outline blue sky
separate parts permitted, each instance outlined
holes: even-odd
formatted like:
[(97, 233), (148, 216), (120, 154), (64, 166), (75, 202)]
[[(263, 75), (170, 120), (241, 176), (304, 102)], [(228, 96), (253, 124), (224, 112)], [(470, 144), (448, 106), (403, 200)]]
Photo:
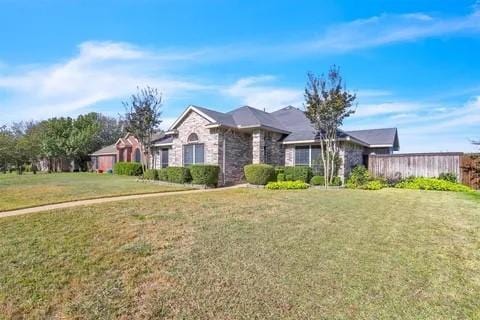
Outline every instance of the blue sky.
[(79, 114), (94, 110), (115, 116), (123, 112), (122, 103), (139, 86), (152, 85), (164, 93), (164, 127), (168, 127), (187, 105), (194, 104), (224, 111), (246, 104), (259, 108), (274, 110), (289, 104), (302, 107), (303, 93), (307, 72), (325, 73), (332, 64), (339, 64), (349, 89), (358, 94), (357, 112), (345, 124), (345, 130), (396, 126), (399, 130), (402, 152), (440, 151), (475, 151), (469, 141), (480, 136), (480, 3), (473, 1), (374, 1), (310, 1), (302, 4), (298, 1), (41, 1), (0, 0), (0, 124), (16, 121)]

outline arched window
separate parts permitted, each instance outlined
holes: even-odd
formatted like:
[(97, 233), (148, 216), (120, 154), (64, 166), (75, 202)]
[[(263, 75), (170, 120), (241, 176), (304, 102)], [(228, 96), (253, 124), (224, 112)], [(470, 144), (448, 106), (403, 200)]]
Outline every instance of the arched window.
[(136, 162), (140, 162), (141, 160), (141, 153), (139, 148), (138, 147), (135, 151), (135, 153), (134, 158)]
[(188, 137), (187, 142), (191, 143), (196, 142), (198, 141), (198, 137), (196, 133), (191, 133)]

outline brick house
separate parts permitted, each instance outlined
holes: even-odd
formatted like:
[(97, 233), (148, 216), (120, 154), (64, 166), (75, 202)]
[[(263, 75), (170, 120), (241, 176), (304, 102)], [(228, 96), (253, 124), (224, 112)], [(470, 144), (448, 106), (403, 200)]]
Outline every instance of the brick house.
[[(123, 137), (118, 139), (115, 144), (105, 147), (91, 154), (92, 169), (96, 170), (100, 170), (105, 172), (112, 169), (114, 165), (117, 161), (122, 162), (140, 162), (142, 158), (141, 143), (131, 134), (127, 134)], [(153, 139), (157, 139), (161, 135), (156, 135)]]
[[(244, 179), (243, 167), (248, 164), (264, 163), (283, 166), (307, 165), (317, 169), (320, 155), (319, 139), (310, 122), (301, 110), (290, 106), (270, 113), (246, 106), (224, 113), (196, 106), (189, 106), (164, 134), (158, 134), (152, 137), (152, 155), (149, 160), (151, 167), (159, 169), (169, 166), (187, 166), (193, 164), (214, 164), (220, 167), (219, 184), (226, 185), (240, 182)], [(342, 178), (346, 177), (354, 166), (367, 163), (368, 154), (389, 154), (399, 150), (399, 140), (396, 128), (352, 131), (339, 131), (338, 135), (341, 163), (338, 174)], [(112, 145), (97, 151), (91, 155), (93, 168), (105, 171), (111, 169), (116, 161), (140, 161), (142, 155), (139, 141), (132, 135), (128, 134)]]

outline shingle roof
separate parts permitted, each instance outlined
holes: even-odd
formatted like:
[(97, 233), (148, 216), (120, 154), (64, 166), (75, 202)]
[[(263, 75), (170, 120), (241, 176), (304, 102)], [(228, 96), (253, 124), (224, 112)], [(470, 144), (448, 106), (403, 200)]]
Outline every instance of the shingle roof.
[[(271, 113), (266, 112), (249, 106), (245, 106), (238, 108), (226, 113), (216, 111), (202, 107), (190, 106), (196, 109), (210, 119), (212, 123), (235, 128), (256, 127), (261, 127), (280, 132), (286, 134), (283, 142), (308, 141), (317, 140), (319, 137), (311, 123), (305, 115), (300, 109), (290, 106), (284, 108)], [(346, 138), (349, 136), (363, 144), (367, 145), (392, 146), (395, 151), (399, 149), (398, 137), (396, 128), (387, 128), (385, 129), (378, 129), (347, 131), (339, 130), (337, 134), (338, 138)], [(186, 112), (182, 116), (186, 116)]]
[(365, 142), (373, 146), (377, 145), (380, 146), (391, 145), (396, 151), (399, 147), (397, 128), (382, 128), (380, 129), (371, 129), (363, 130), (347, 131), (346, 133), (351, 136), (355, 138)]
[(238, 127), (267, 127), (278, 130), (287, 132), (290, 131), (271, 114), (249, 106), (242, 106), (227, 113), (232, 116), (235, 123)]
[(91, 154), (92, 155), (96, 156), (97, 155), (107, 155), (116, 154), (117, 151), (116, 146), (114, 143), (113, 145), (111, 145), (104, 147), (99, 150), (98, 150)]
[(171, 135), (164, 135), (164, 136), (158, 139), (154, 140), (152, 140), (152, 144), (156, 145), (163, 144), (169, 144), (173, 142), (173, 136)]

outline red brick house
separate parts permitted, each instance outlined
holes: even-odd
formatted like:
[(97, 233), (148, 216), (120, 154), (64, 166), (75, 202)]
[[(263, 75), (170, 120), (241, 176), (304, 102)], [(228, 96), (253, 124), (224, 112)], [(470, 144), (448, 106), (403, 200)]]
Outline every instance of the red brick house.
[(142, 158), (141, 143), (131, 134), (127, 134), (126, 136), (121, 138), (114, 144), (103, 148), (91, 154), (92, 165), (92, 169), (96, 170), (100, 170), (105, 172), (109, 170), (113, 169), (114, 164), (118, 161), (125, 162), (140, 162)]

